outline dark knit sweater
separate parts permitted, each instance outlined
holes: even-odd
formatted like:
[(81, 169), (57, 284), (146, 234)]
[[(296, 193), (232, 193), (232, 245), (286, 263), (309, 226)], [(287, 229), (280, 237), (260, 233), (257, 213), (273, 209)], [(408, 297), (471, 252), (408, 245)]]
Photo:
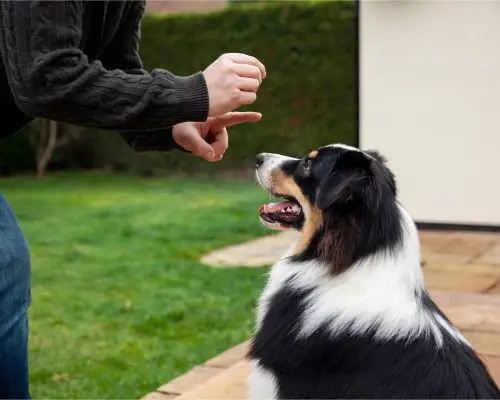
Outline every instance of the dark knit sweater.
[[(168, 150), (174, 147), (171, 135), (171, 126), (181, 122), (206, 120), (208, 113), (208, 94), (203, 74), (199, 72), (187, 77), (176, 76), (165, 70), (157, 69), (149, 73), (143, 70), (138, 51), (140, 24), (145, 8), (145, 1), (97, 0), (0, 0), (0, 108), (3, 114), (0, 126), (0, 137), (11, 135), (36, 116), (88, 127), (120, 131), (127, 142), (138, 151), (155, 150)], [(158, 48), (159, 52), (168, 52), (174, 49)]]

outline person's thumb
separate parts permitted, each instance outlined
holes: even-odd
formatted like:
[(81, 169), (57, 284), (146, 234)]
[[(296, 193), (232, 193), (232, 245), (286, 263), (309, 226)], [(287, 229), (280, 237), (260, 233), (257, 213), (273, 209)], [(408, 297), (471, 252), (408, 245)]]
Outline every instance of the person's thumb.
[(212, 161), (215, 155), (215, 153), (211, 145), (204, 140), (199, 134), (197, 134), (192, 136), (190, 146), (194, 155), (198, 156), (208, 161)]

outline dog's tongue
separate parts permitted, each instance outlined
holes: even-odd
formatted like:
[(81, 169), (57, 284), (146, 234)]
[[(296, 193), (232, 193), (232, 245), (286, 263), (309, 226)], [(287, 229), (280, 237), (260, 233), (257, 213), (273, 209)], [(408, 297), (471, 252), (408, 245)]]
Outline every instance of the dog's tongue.
[(294, 203), (290, 201), (282, 201), (278, 202), (262, 205), (259, 209), (259, 214), (268, 214), (284, 212), (289, 213), (300, 214), (301, 211), (299, 206)]

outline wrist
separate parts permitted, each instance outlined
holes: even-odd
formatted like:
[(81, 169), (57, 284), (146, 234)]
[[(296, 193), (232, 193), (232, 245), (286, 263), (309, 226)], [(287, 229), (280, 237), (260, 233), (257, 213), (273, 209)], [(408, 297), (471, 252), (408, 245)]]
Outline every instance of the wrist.
[(204, 75), (201, 71), (193, 75), (185, 77), (177, 77), (177, 82), (175, 88), (175, 94), (178, 104), (178, 111), (181, 121), (205, 122), (208, 117), (209, 109), (209, 95), (207, 86)]

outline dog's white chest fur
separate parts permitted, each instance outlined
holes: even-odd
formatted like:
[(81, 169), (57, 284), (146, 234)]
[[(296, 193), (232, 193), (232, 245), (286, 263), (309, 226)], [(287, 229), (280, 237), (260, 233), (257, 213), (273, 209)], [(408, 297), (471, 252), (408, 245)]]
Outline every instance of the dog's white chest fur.
[(251, 372), (248, 381), (247, 396), (249, 400), (274, 400), (278, 398), (277, 382), (272, 372), (268, 371), (256, 361), (251, 362)]
[[(278, 399), (278, 391), (277, 380), (271, 371), (264, 368), (257, 360), (251, 361), (251, 372), (247, 381), (247, 398), (250, 400), (273, 400)], [(286, 280), (289, 275), (286, 268), (287, 264), (285, 259), (293, 252), (293, 245), (282, 257), (278, 263), (274, 265), (270, 271), (270, 275), (265, 288), (259, 300), (256, 318), (256, 329), (259, 330), (263, 320), (268, 310), (269, 302), (272, 297), (280, 288)]]
[[(375, 327), (375, 336), (382, 340), (412, 337), (423, 334), (431, 335), (439, 348), (444, 343), (440, 328), (444, 328), (458, 340), (467, 342), (454, 328), (439, 316), (421, 307), (415, 293), (423, 289), (424, 285), (419, 263), (420, 258), (418, 240), (416, 229), (409, 229), (405, 236), (404, 244), (400, 251), (389, 256), (381, 254), (369, 258), (353, 266), (347, 271), (336, 277), (330, 275), (328, 268), (317, 261), (298, 263), (291, 262), (287, 259), (293, 248), (271, 268), (266, 286), (259, 300), (256, 319), (256, 331), (260, 330), (275, 294), (286, 286), (293, 291), (308, 293), (303, 302), (304, 310), (302, 316), (294, 324), (299, 336), (306, 337), (314, 334), (317, 329), (326, 324), (331, 336), (347, 331), (354, 335), (362, 335)], [(257, 360), (253, 360), (251, 374), (248, 381), (248, 395), (250, 400), (276, 399), (278, 395), (278, 381), (271, 371), (264, 368)], [(403, 215), (411, 225), (410, 217), (402, 210)]]

